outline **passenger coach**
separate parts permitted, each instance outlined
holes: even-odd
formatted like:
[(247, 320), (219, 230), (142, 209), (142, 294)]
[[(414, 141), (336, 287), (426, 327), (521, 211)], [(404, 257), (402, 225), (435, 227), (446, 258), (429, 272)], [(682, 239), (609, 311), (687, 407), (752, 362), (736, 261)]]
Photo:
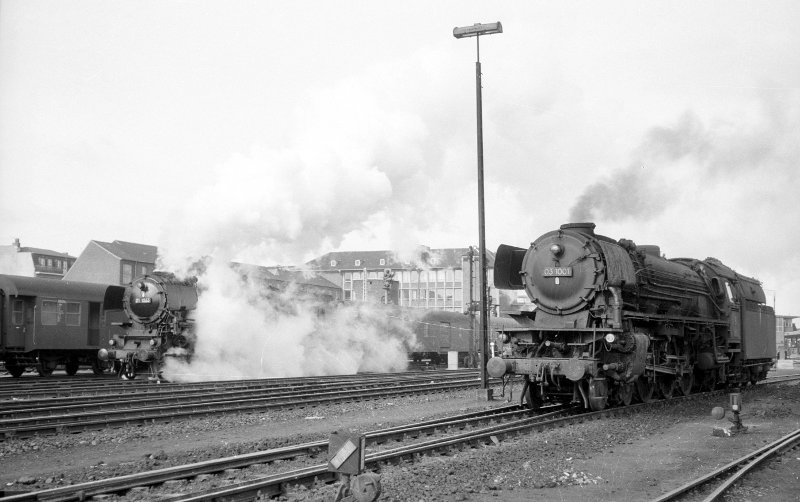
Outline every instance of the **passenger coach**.
[(110, 335), (111, 322), (103, 308), (103, 300), (109, 285), (7, 275), (0, 275), (0, 357), (9, 373), (15, 377), (20, 377), (27, 367), (35, 367), (41, 376), (48, 376), (62, 363), (67, 374), (74, 375), (82, 364), (89, 366), (98, 374), (107, 371), (109, 364), (97, 359), (98, 348), (107, 346)]

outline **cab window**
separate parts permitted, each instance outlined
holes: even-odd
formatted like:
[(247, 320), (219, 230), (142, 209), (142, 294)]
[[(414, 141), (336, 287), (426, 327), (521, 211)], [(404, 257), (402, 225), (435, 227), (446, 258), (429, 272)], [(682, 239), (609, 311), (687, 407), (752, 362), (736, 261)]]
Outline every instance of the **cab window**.
[(734, 302), (735, 300), (729, 281), (725, 281), (725, 287), (729, 302)]

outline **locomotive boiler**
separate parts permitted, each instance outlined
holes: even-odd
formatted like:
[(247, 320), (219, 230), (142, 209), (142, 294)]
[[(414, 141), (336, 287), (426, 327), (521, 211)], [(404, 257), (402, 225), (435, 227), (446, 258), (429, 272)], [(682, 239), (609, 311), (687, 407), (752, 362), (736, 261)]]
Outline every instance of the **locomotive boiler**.
[(99, 359), (116, 361), (123, 379), (134, 379), (138, 371), (145, 369), (153, 377), (157, 378), (165, 357), (175, 357), (190, 358), (195, 339), (193, 314), (196, 308), (198, 295), (195, 280), (180, 280), (169, 274), (156, 272), (151, 275), (145, 275), (134, 280), (126, 287), (109, 288), (104, 301), (106, 309), (121, 309), (127, 315), (127, 320), (121, 323), (123, 330), (110, 338), (108, 348), (99, 349), (98, 354)]
[(486, 371), (492, 376), (523, 375), (523, 400), (533, 409), (548, 401), (581, 403), (587, 409), (600, 410), (611, 404), (628, 405), (636, 398), (646, 403), (658, 395), (669, 398), (676, 393), (688, 394), (697, 389), (709, 389), (724, 385), (742, 385), (764, 379), (775, 357), (775, 319), (773, 309), (765, 304), (765, 294), (758, 280), (740, 275), (716, 259), (665, 259), (657, 246), (638, 246), (628, 239), (614, 240), (594, 233), (594, 223), (570, 223), (542, 235), (526, 249), (501, 244), (496, 255), (494, 281), (496, 288), (524, 290), (537, 308), (531, 313), (523, 313), (532, 323), (527, 327), (495, 330), (501, 354), (489, 360)]

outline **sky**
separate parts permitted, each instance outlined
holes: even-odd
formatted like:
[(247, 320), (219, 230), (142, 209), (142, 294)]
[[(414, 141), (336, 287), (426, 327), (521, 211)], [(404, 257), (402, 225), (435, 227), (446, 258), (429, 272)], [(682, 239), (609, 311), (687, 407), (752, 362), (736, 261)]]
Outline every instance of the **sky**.
[(458, 247), (478, 244), (476, 144), (475, 39), (454, 39), (453, 27), (501, 21), (504, 33), (481, 38), (487, 249), (503, 243), (524, 247), (544, 233), (570, 221), (595, 221), (598, 234), (658, 245), (667, 257), (717, 258), (741, 273), (759, 279), (779, 314), (800, 315), (800, 206), (797, 202), (800, 163), (800, 4), (793, 1), (482, 2), (465, 0), (432, 2), (0, 0), (0, 244), (20, 244), (79, 255), (90, 240), (139, 242), (158, 246), (167, 267), (208, 256), (260, 264), (299, 264), (330, 251), (387, 249), (402, 252), (417, 246)]

